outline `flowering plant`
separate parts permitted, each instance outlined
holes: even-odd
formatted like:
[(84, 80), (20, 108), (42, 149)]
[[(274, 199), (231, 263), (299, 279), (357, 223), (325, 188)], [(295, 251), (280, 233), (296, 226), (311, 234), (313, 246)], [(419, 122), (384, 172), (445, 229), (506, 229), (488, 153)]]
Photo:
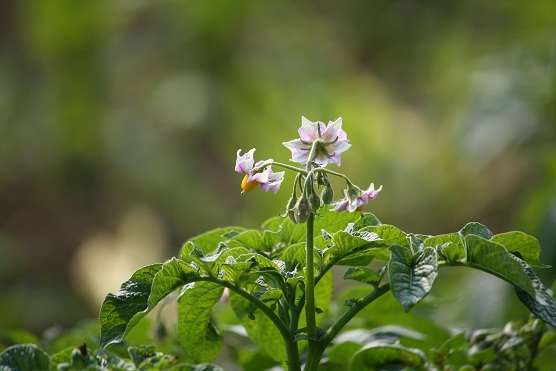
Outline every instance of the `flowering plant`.
[[(390, 293), (406, 312), (422, 301), (432, 289), (441, 267), (469, 267), (492, 274), (513, 286), (518, 297), (534, 316), (528, 330), (516, 331), (527, 340), (514, 344), (504, 343), (507, 348), (539, 343), (544, 323), (556, 327), (556, 304), (531, 267), (546, 268), (539, 260), (540, 246), (535, 238), (521, 232), (509, 232), (495, 235), (481, 223), (469, 223), (458, 232), (434, 236), (404, 232), (392, 225), (382, 224), (376, 216), (361, 209), (371, 200), (376, 198), (383, 187), (375, 188), (373, 182), (365, 191), (353, 184), (347, 176), (326, 166), (341, 164), (341, 156), (350, 146), (340, 118), (328, 125), (303, 118), (298, 139), (283, 143), (291, 152), (293, 161), (302, 167), (269, 160), (254, 162), (254, 148), (245, 153), (237, 152), (235, 171), (244, 175), (241, 185), (242, 192), (253, 191), (259, 184), (264, 191), (278, 192), (286, 172), (274, 172), (273, 167), (293, 171), (297, 175), (284, 215), (267, 220), (259, 231), (235, 227), (218, 229), (190, 239), (183, 245), (180, 255), (162, 264), (155, 264), (139, 269), (117, 292), (106, 297), (100, 313), (102, 347), (121, 342), (131, 329), (166, 296), (177, 290), (178, 336), (190, 359), (199, 365), (195, 370), (217, 368), (209, 363), (216, 358), (223, 344), (223, 337), (212, 322), (213, 311), (226, 291), (236, 316), (254, 343), (277, 363), (290, 370), (345, 369), (355, 370), (376, 368), (393, 363), (416, 369), (448, 367), (448, 357), (455, 348), (474, 345), (475, 338), (457, 334), (428, 355), (420, 350), (403, 346), (398, 341), (403, 331), (392, 331), (388, 337), (373, 333), (345, 342), (339, 337), (349, 322), (377, 299)], [(336, 318), (327, 318), (333, 290), (331, 269), (336, 266), (347, 266), (343, 279), (365, 283), (366, 289), (347, 300)], [(478, 351), (469, 358), (473, 367), (503, 359)], [(342, 198), (336, 201), (329, 177), (340, 177), (346, 184)], [(378, 268), (370, 268), (369, 262), (379, 262)]]

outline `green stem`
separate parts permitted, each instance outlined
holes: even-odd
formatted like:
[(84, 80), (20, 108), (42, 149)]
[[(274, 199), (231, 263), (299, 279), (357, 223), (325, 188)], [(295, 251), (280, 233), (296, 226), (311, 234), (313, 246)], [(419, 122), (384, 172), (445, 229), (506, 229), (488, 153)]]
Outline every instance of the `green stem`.
[(353, 185), (352, 183), (346, 175), (330, 170), (326, 168), (316, 168), (312, 171), (316, 173), (318, 172), (322, 172), (325, 173), (339, 177), (343, 178), (347, 183), (349, 185)]
[(357, 314), (368, 305), (390, 290), (390, 284), (386, 284), (377, 288), (373, 292), (356, 302), (345, 312), (339, 318), (328, 330), (325, 336), (318, 342), (316, 347), (311, 352), (310, 348), (308, 359), (304, 369), (304, 371), (315, 371), (317, 370), (323, 353), (327, 347), (338, 334), (353, 318)]
[(274, 160), (265, 161), (265, 162), (259, 166), (252, 169), (250, 172), (255, 173), (267, 166), (271, 165), (275, 166), (280, 167), (294, 171), (304, 175), (307, 175), (308, 171), (305, 170), (299, 167), (294, 166), (278, 162), (275, 162)]
[(305, 309), (307, 325), (307, 330), (309, 341), (309, 353), (315, 345), (317, 336), (316, 321), (315, 302), (314, 289), (315, 285), (314, 276), (314, 257), (313, 253), (314, 219), (314, 214), (310, 213), (307, 221), (306, 258), (306, 275), (305, 290), (306, 304)]
[(301, 371), (301, 364), (299, 354), (298, 344), (293, 335), (283, 321), (263, 302), (244, 290), (229, 282), (212, 278), (206, 278), (202, 277), (201, 279), (197, 279), (196, 281), (207, 281), (217, 283), (225, 287), (241, 296), (252, 303), (268, 317), (278, 329), (283, 338), (287, 354), (288, 371)]

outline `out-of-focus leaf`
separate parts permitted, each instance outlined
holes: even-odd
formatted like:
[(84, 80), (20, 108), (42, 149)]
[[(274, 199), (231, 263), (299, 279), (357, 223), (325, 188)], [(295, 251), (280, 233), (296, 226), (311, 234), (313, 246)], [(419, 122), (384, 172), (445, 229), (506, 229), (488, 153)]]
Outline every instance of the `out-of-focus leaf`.
[(0, 370), (4, 371), (29, 370), (51, 370), (51, 363), (48, 354), (36, 345), (34, 344), (16, 344), (5, 349), (0, 355)]
[(374, 369), (381, 369), (381, 366), (394, 365), (405, 366), (413, 368), (419, 368), (423, 366), (426, 360), (425, 355), (421, 350), (408, 348), (397, 344), (392, 344), (372, 343), (367, 345), (357, 352), (353, 357), (350, 370), (355, 371)]

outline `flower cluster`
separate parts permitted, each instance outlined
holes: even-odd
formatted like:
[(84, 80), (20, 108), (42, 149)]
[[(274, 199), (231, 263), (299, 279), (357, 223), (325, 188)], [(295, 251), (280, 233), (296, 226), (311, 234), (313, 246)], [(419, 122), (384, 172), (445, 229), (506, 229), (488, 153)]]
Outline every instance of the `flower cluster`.
[[(245, 175), (241, 184), (242, 192), (248, 192), (260, 185), (263, 190), (277, 193), (284, 178), (284, 172), (273, 172), (271, 165), (287, 168), (299, 172), (295, 182), (292, 197), (288, 203), (287, 214), (295, 223), (301, 223), (305, 221), (309, 213), (316, 213), (322, 205), (330, 205), (332, 210), (353, 212), (361, 210), (363, 206), (376, 197), (383, 187), (375, 189), (373, 182), (365, 191), (354, 185), (342, 174), (331, 171), (325, 168), (328, 164), (333, 163), (339, 166), (341, 162), (341, 154), (351, 147), (346, 133), (342, 128), (342, 117), (326, 125), (319, 121), (313, 122), (302, 116), (302, 126), (298, 131), (300, 138), (283, 143), (292, 153), (291, 161), (301, 164), (304, 168), (299, 168), (270, 160), (255, 162), (254, 157), (255, 148), (242, 155), (240, 149), (237, 153), (235, 171)], [(328, 179), (329, 174), (346, 179), (347, 187), (344, 191), (344, 198), (333, 202), (333, 189)], [(320, 197), (316, 194), (315, 187), (325, 187)], [(301, 190), (301, 196), (297, 198), (297, 189)]]
[(255, 163), (253, 156), (255, 149), (252, 149), (243, 155), (241, 155), (241, 148), (237, 153), (235, 171), (239, 173), (245, 174), (241, 186), (244, 192), (248, 192), (260, 185), (264, 192), (270, 191), (269, 190), (276, 194), (284, 178), (284, 172), (273, 172), (270, 165), (264, 166), (265, 163), (272, 162), (272, 160), (262, 161)]

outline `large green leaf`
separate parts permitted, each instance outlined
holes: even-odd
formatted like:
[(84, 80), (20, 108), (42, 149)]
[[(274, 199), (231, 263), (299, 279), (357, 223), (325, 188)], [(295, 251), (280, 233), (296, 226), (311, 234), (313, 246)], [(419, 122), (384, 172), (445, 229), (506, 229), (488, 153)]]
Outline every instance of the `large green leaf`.
[(123, 284), (117, 294), (110, 294), (105, 298), (100, 312), (101, 334), (100, 343), (103, 348), (111, 344), (121, 342), (125, 336), (137, 323), (141, 319), (157, 305), (159, 301), (178, 288), (199, 277), (198, 271), (181, 260), (174, 258), (165, 263), (148, 266), (140, 269), (127, 281)]
[(285, 361), (287, 357), (284, 342), (279, 330), (275, 327), (273, 323), (265, 314), (260, 311), (255, 312), (254, 319), (249, 319), (253, 317), (251, 303), (236, 293), (230, 292), (230, 302), (237, 317), (245, 328), (251, 339), (259, 348), (277, 362)]
[[(356, 353), (352, 360), (350, 370), (354, 371), (367, 370), (379, 370), (383, 367), (391, 366), (395, 365), (400, 366), (408, 366), (412, 369), (420, 369), (424, 364), (426, 360), (425, 354), (421, 350), (417, 349), (408, 348), (398, 344), (388, 344), (373, 342), (364, 347)], [(398, 370), (403, 368), (394, 368)]]
[(271, 250), (273, 244), (269, 244), (270, 239), (265, 239), (262, 233), (256, 230), (248, 230), (239, 234), (230, 240), (227, 244), (231, 247), (235, 247), (240, 246), (245, 247), (254, 251), (267, 252)]
[(427, 247), (412, 255), (410, 249), (406, 247), (398, 245), (394, 245), (389, 248), (391, 254), (391, 258), (388, 264), (390, 277), (391, 291), (394, 296), (402, 306), (406, 312), (426, 296), (430, 291), (438, 272), (438, 266), (436, 250), (431, 247)]
[(539, 259), (541, 248), (538, 240), (534, 237), (523, 232), (515, 231), (500, 234), (493, 236), (491, 240), (504, 246), (509, 251), (513, 253), (518, 253), (523, 260), (528, 264), (535, 267), (545, 268), (549, 268), (550, 266), (542, 264)]
[(464, 237), (464, 242), (467, 252), (467, 258), (466, 265), (488, 272), (524, 290), (531, 296), (535, 297), (535, 291), (529, 277), (520, 264), (508, 250), (498, 243), (482, 238), (477, 235), (469, 234)]
[(0, 371), (39, 370), (43, 370), (47, 371), (51, 369), (51, 363), (48, 354), (36, 345), (34, 344), (17, 344), (7, 348), (0, 353)]
[(545, 322), (556, 328), (556, 301), (546, 290), (546, 289), (531, 267), (526, 263), (520, 260), (519, 261), (520, 263), (532, 282), (535, 292), (535, 296), (531, 296), (527, 291), (518, 286), (515, 286), (516, 293), (518, 297), (529, 309), (532, 313)]
[(185, 286), (178, 299), (178, 337), (182, 346), (186, 351), (188, 356), (197, 363), (210, 362), (216, 358), (223, 344), (223, 338), (210, 321), (214, 307), (221, 298), (224, 288), (211, 282), (194, 282)]
[(108, 294), (105, 299), (101, 308), (100, 314), (101, 330), (100, 343), (101, 347), (105, 347), (112, 343), (120, 342), (135, 323), (147, 313), (141, 314), (148, 309), (147, 303), (151, 290), (154, 277), (162, 268), (163, 264), (155, 264), (138, 269), (128, 281), (124, 282), (117, 294)]

